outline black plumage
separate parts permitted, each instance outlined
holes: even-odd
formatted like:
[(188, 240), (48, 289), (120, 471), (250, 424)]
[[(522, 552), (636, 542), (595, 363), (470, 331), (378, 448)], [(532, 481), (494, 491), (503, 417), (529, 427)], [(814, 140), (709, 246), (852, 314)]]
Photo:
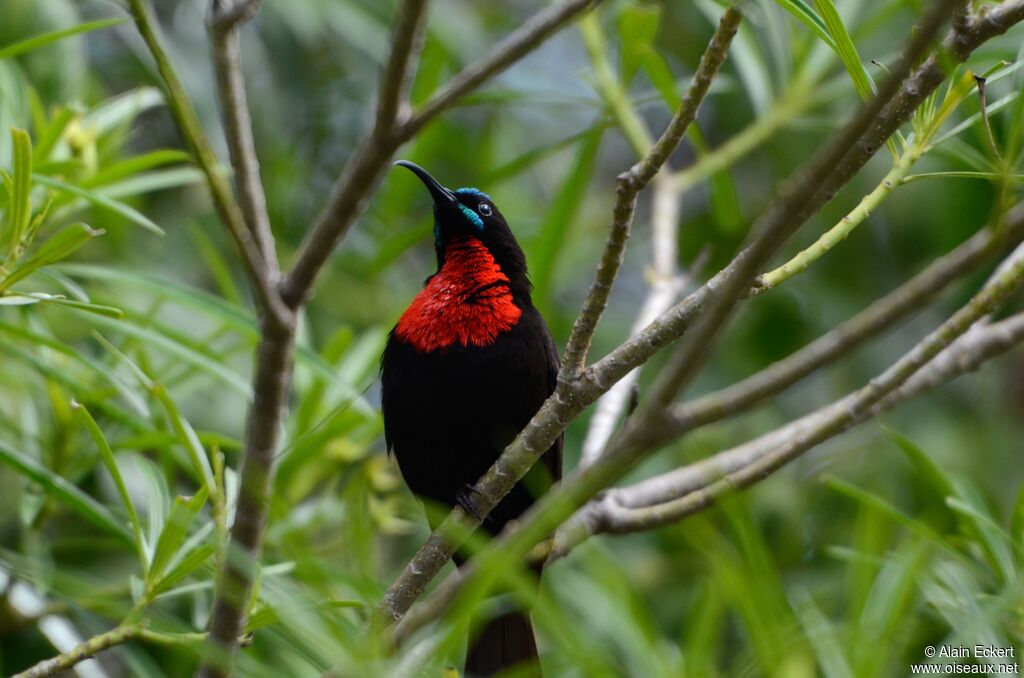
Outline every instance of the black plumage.
[[(391, 333), (382, 358), (382, 405), (387, 445), (398, 462), (403, 477), (414, 495), (447, 508), (459, 503), (472, 512), (473, 486), (554, 390), (559, 363), (556, 348), (544, 320), (532, 304), (524, 254), (503, 217), (488, 196), (474, 189), (447, 190), (412, 163), (403, 163), (419, 176), (434, 197), (435, 233), (438, 269)], [(522, 661), (536, 661), (536, 648), (526, 612), (512, 611), (494, 619), (475, 636), (467, 656), (467, 675), (490, 675)], [(524, 512), (561, 474), (561, 437), (534, 468), (486, 518), (483, 526), (493, 535)]]

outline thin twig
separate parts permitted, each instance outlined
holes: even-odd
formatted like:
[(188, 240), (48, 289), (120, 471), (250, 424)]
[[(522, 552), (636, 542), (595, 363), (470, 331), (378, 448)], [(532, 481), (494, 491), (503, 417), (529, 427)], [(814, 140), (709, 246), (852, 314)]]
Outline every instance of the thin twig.
[[(1018, 314), (998, 323), (974, 326), (900, 387), (854, 418), (835, 427), (826, 436), (810, 434), (844, 409), (856, 404), (855, 398), (849, 396), (761, 437), (680, 470), (687, 470), (687, 483), (678, 483), (680, 497), (653, 504), (646, 504), (643, 488), (630, 486), (613, 491), (581, 510), (573, 519), (573, 529), (566, 532), (573, 538), (558, 541), (549, 557), (560, 558), (588, 537), (603, 533), (620, 534), (649, 530), (672, 524), (705, 507), (724, 493), (739, 486), (739, 473), (756, 460), (784, 451), (792, 458), (809, 450), (824, 441), (941, 385), (1024, 343), (1024, 314)], [(710, 490), (716, 483), (721, 483), (716, 490)]]
[(274, 281), (269, 274), (263, 258), (246, 225), (243, 213), (235, 199), (190, 100), (181, 83), (161, 43), (144, 0), (128, 0), (131, 13), (137, 29), (148, 47), (163, 81), (169, 105), (183, 136), (205, 177), (219, 217), (236, 243), (255, 291), (261, 307), (273, 317), (278, 315), (274, 312), (280, 305)]
[[(711, 294), (701, 318), (689, 337), (674, 350), (660, 376), (650, 389), (646, 403), (638, 409), (628, 432), (643, 436), (645, 427), (663, 418), (662, 411), (698, 373), (711, 353), (718, 337), (761, 268), (782, 243), (811, 216), (806, 207), (819, 194), (823, 204), (832, 198), (839, 185), (833, 189), (829, 186), (834, 170), (857, 151), (858, 144), (897, 96), (916, 63), (925, 52), (954, 8), (955, 0), (943, 0), (935, 3), (922, 21), (918, 31), (879, 91), (819, 154), (811, 160), (781, 192), (782, 196), (777, 205), (755, 226), (752, 243), (732, 261), (719, 285)], [(871, 144), (870, 150), (856, 166), (857, 171), (897, 127), (891, 126), (878, 145)], [(835, 176), (835, 183), (846, 182)]]
[[(926, 389), (930, 388), (1015, 345), (1024, 331), (1019, 317), (1006, 325), (1000, 324), (992, 335), (985, 334), (994, 326), (988, 326), (957, 349), (955, 342), (978, 320), (994, 311), (1024, 280), (1024, 246), (1013, 253), (1013, 263), (1004, 275), (988, 284), (974, 298), (890, 367), (856, 392), (757, 439), (693, 465), (692, 489), (676, 499), (641, 508), (621, 508), (605, 529), (609, 531), (648, 529), (673, 522), (710, 506), (722, 496), (758, 481), (822, 442)], [(933, 372), (921, 369), (944, 351), (952, 349), (952, 354)], [(926, 374), (916, 387), (911, 380), (920, 370)]]
[[(844, 143), (853, 149), (840, 161), (830, 166), (815, 167), (816, 174), (805, 170), (803, 184), (812, 183), (820, 189), (802, 205), (790, 197), (782, 199), (790, 205), (784, 210), (781, 204), (761, 223), (771, 225), (783, 239), (802, 225), (845, 185), (911, 113), (944, 79), (946, 73), (936, 57), (932, 56), (906, 80), (888, 105), (876, 116), (867, 115), (869, 109), (863, 108), (857, 127), (867, 124), (869, 128), (862, 138)], [(703, 317), (710, 300), (729, 278), (734, 278), (738, 267), (749, 264), (755, 253), (762, 259), (765, 252), (752, 251), (754, 246), (748, 246), (724, 269), (656, 321), (588, 368), (575, 396), (585, 401), (600, 395), (607, 387), (686, 332), (698, 317)], [(1002, 33), (1024, 18), (1024, 0), (992, 10), (984, 19), (984, 25), (979, 28), (980, 18), (967, 34), (953, 33), (944, 44), (956, 60), (962, 60), (987, 40)], [(781, 242), (776, 242), (770, 250), (776, 251)], [(899, 80), (890, 78), (887, 82), (895, 85)]]
[(879, 414), (935, 388), (964, 373), (976, 370), (984, 362), (1013, 348), (1024, 340), (1024, 313), (1018, 313), (1006, 319), (993, 323), (978, 323), (903, 385), (872, 408), (871, 417)]
[[(635, 335), (672, 307), (693, 279), (697, 278), (707, 251), (695, 261), (687, 275), (679, 274), (677, 262), (677, 242), (682, 194), (668, 173), (659, 173), (653, 183), (651, 227), (651, 265), (648, 272), (649, 290), (629, 334)], [(580, 465), (586, 466), (594, 462), (602, 453), (611, 437), (635, 390), (641, 369), (636, 368), (616, 383), (597, 402), (581, 448)]]
[(898, 321), (922, 309), (925, 303), (954, 281), (976, 269), (994, 254), (1018, 243), (1024, 235), (1024, 219), (1008, 223), (1004, 230), (998, 232), (985, 228), (951, 252), (935, 260), (910, 280), (863, 311), (791, 355), (733, 385), (689, 402), (673, 406), (667, 417), (671, 435), (675, 437), (692, 428), (733, 416), (782, 391), (819, 369), (850, 353), (869, 340), (894, 327)]
[(138, 634), (140, 627), (136, 625), (125, 625), (99, 635), (95, 636), (56, 656), (38, 663), (22, 672), (16, 674), (11, 678), (44, 678), (72, 668), (77, 664), (103, 651), (129, 641)]
[(260, 8), (261, 0), (213, 0), (211, 19), (211, 26), (214, 30), (223, 31), (233, 28), (254, 18)]
[(717, 29), (703, 55), (692, 82), (673, 117), (660, 137), (642, 159), (618, 177), (613, 218), (605, 248), (593, 282), (568, 339), (560, 379), (574, 379), (582, 372), (597, 325), (607, 305), (613, 285), (619, 270), (630, 233), (638, 195), (655, 176), (681, 141), (689, 126), (693, 121), (705, 96), (727, 55), (728, 49), (743, 16), (737, 8), (729, 7), (723, 16)]
[(378, 130), (388, 130), (400, 124), (409, 115), (409, 111), (402, 111), (402, 107), (408, 105), (408, 96), (415, 70), (414, 66), (422, 49), (423, 43), (423, 30), (428, 4), (427, 0), (405, 0), (394, 23), (392, 33), (392, 49), (381, 80), (381, 87), (378, 99), (375, 125)]
[[(247, 99), (241, 61), (238, 24), (243, 18), (251, 18), (259, 8), (258, 1), (225, 6), (226, 0), (214, 0), (211, 11), (210, 30), (214, 66), (226, 137), (243, 216), (262, 257), (269, 276), (275, 283), (279, 272), (276, 250), (260, 174), (259, 162), (255, 147), (252, 122)], [(225, 21), (225, 12), (241, 12), (237, 20)]]
[[(353, 222), (365, 209), (371, 194), (382, 178), (388, 163), (399, 146), (410, 139), (426, 124), (460, 99), (531, 52), (598, 0), (567, 0), (562, 3), (542, 10), (497, 45), (490, 55), (467, 67), (444, 85), (419, 109), (406, 120), (382, 129), (378, 124), (358, 145), (332, 189), (330, 198), (301, 244), (292, 270), (282, 283), (282, 294), (288, 304), (295, 307), (311, 293), (316, 276), (346, 234)], [(391, 74), (397, 73), (400, 69), (389, 67)]]

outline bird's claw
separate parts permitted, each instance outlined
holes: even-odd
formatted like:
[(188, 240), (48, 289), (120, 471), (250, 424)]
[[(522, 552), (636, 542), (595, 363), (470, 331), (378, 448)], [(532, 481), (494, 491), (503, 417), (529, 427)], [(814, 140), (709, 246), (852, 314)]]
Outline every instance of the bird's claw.
[(480, 514), (475, 505), (472, 499), (472, 494), (481, 494), (480, 490), (474, 485), (467, 483), (458, 490), (456, 496), (456, 502), (461, 508), (482, 523), (484, 519)]

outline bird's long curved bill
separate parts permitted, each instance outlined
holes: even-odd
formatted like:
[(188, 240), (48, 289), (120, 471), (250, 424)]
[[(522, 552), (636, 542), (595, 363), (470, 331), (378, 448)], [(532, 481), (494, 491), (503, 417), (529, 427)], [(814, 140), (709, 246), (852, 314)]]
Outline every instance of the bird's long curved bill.
[(448, 189), (442, 185), (435, 179), (423, 168), (409, 161), (400, 160), (394, 163), (395, 166), (401, 166), (406, 168), (413, 172), (424, 184), (430, 193), (436, 205), (442, 205), (456, 203), (458, 198)]

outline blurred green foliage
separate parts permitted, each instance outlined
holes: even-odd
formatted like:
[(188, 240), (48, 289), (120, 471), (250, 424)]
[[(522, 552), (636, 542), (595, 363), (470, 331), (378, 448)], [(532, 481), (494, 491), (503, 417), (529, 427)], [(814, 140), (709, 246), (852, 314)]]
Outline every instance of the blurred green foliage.
[[(14, 672), (55, 653), (54, 645), (111, 629), (126, 618), (147, 620), (148, 635), (98, 658), (108, 675), (186, 676), (208, 616), (217, 542), (231, 509), (257, 328), (238, 264), (164, 106), (148, 60), (130, 24), (87, 24), (78, 36), (66, 30), (123, 13), (102, 0), (0, 0), (0, 211), (0, 674)], [(649, 534), (593, 540), (547, 570), (535, 608), (548, 675), (905, 676), (926, 645), (983, 643), (1021, 648), (1024, 637), (1024, 466), (1021, 462), (1024, 365), (1019, 354), (884, 418), (895, 434), (871, 423), (825, 446), (765, 483), (705, 514)], [(384, 452), (375, 386), (378, 358), (388, 329), (433, 267), (428, 200), (414, 180), (389, 176), (326, 272), (302, 325), (292, 406), (278, 468), (271, 523), (240, 670), (246, 676), (315, 675), (333, 665), (344, 675), (438, 674), (458, 658), (466, 620), (458, 614), (415, 638), (400, 657), (384, 660), (362, 634), (364, 616), (426, 534), (425, 521)], [(757, 0), (699, 119), (699, 129), (672, 161), (687, 187), (679, 237), (685, 265), (707, 247), (712, 271), (729, 259), (779, 183), (815, 150), (869, 90), (879, 62), (890, 61), (922, 8), (921, 0)], [(559, 342), (565, 339), (602, 244), (616, 176), (634, 157), (600, 96), (578, 31), (572, 28), (427, 128), (403, 153), (451, 185), (476, 185), (494, 196), (527, 250), (540, 304)], [(974, 124), (923, 157), (920, 172), (981, 172), (980, 177), (920, 180), (898, 190), (840, 246), (798, 278), (747, 303), (697, 388), (704, 391), (749, 374), (827, 330), (962, 240), (1022, 193), (1012, 177), (1021, 160), (1020, 69), (989, 87), (996, 155), (982, 125)], [(368, 120), (393, 4), (359, 0), (267, 0), (243, 46), (264, 181), (286, 263)], [(718, 4), (608, 0), (599, 15), (618, 80), (651, 130), (663, 126), (709, 35)], [(837, 397), (888, 363), (974, 289), (965, 284), (888, 337), (736, 422), (700, 431), (644, 464), (637, 477), (708, 455)], [(536, 4), (443, 0), (434, 7), (413, 98), (418, 101), (524, 19)], [(168, 47), (224, 158), (200, 0), (156, 4)], [(622, 278), (596, 340), (596, 355), (623, 339), (643, 298), (649, 245), (644, 205)], [(887, 171), (882, 154), (786, 250), (793, 255), (838, 221)], [(1020, 59), (1020, 31), (985, 47), (968, 65), (978, 71)], [(944, 130), (978, 113), (977, 98), (967, 96)], [(568, 462), (574, 462), (586, 420), (567, 431)]]

